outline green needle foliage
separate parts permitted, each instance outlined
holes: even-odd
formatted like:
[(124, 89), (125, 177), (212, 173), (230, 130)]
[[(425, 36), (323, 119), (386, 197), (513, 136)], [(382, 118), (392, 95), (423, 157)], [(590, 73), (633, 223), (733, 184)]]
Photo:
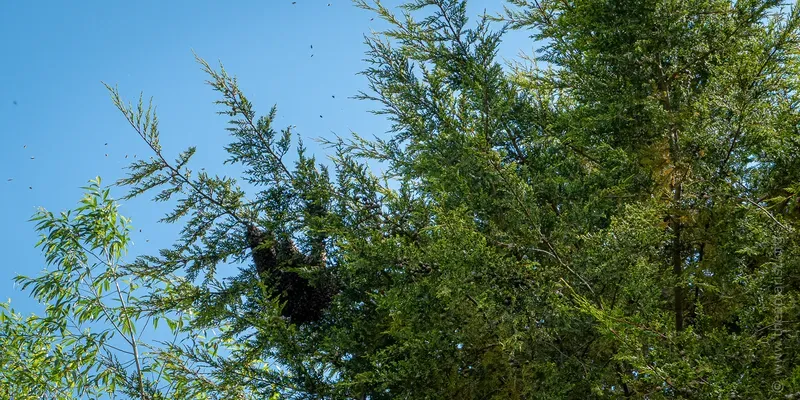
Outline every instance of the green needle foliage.
[[(418, 0), (405, 3), (397, 14), (380, 3), (356, 0), (356, 6), (373, 11), (391, 27), (366, 39), (369, 89), (358, 97), (373, 103), (394, 125), (386, 138), (356, 136), (323, 140), (330, 148), (328, 167), (307, 152), (292, 130), (273, 127), (277, 109), (258, 115), (232, 75), (197, 58), (219, 98), (220, 114), (230, 118), (229, 162), (244, 167), (242, 179), (257, 190), (247, 194), (234, 179), (191, 170), (192, 147), (172, 160), (160, 146), (157, 119), (151, 106), (125, 104), (117, 90), (109, 87), (114, 103), (153, 152), (153, 158), (135, 162), (120, 184), (129, 188), (129, 198), (147, 193), (176, 205), (163, 221), (182, 225), (180, 240), (156, 256), (139, 257), (129, 268), (141, 277), (177, 277), (147, 292), (140, 303), (155, 315), (185, 315), (185, 333), (220, 329), (225, 355), (203, 364), (213, 372), (207, 386), (284, 399), (396, 399), (778, 398), (800, 394), (800, 302), (800, 97), (796, 90), (800, 68), (800, 12), (777, 0), (510, 0), (501, 15), (468, 22), (465, 0)], [(529, 30), (539, 49), (535, 58), (521, 57), (505, 67), (497, 57), (498, 47), (507, 29)], [(185, 362), (204, 359), (188, 348)], [(381, 163), (385, 172), (376, 175), (368, 166)]]

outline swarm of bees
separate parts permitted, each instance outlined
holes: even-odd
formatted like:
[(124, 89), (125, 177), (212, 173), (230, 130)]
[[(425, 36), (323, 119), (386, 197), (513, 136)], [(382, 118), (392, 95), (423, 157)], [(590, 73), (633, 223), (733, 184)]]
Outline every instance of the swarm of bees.
[[(325, 256), (304, 256), (296, 247), (290, 238), (278, 238), (250, 224), (246, 231), (246, 235), (258, 276), (271, 291), (271, 296), (277, 296), (284, 305), (280, 314), (292, 323), (300, 325), (320, 321), (338, 290), (333, 279), (324, 273)], [(310, 268), (321, 273), (316, 279), (303, 276), (294, 271), (301, 268)]]

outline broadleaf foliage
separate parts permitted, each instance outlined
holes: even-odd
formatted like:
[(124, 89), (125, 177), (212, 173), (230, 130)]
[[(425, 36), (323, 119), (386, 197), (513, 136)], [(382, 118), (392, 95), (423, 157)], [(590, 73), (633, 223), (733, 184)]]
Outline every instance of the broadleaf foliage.
[[(232, 75), (197, 58), (219, 98), (220, 114), (230, 118), (227, 162), (245, 167), (242, 179), (257, 190), (246, 194), (235, 179), (191, 171), (192, 147), (170, 162), (159, 142), (158, 120), (152, 107), (125, 105), (116, 89), (109, 87), (115, 104), (154, 153), (152, 160), (133, 163), (121, 185), (129, 188), (128, 198), (154, 192), (156, 201), (172, 201), (176, 206), (163, 222), (182, 224), (181, 238), (157, 256), (141, 257), (129, 267), (142, 276), (184, 276), (141, 299), (152, 313), (187, 313), (186, 332), (220, 329), (226, 356), (211, 359), (189, 347), (175, 351), (216, 371), (208, 386), (238, 384), (242, 393), (291, 399), (338, 399), (451, 398), (455, 399), (670, 398), (775, 398), (800, 394), (798, 331), (800, 148), (798, 94), (800, 12), (777, 0), (509, 0), (502, 14), (469, 20), (464, 0), (415, 0), (394, 11), (378, 1), (356, 0), (355, 4), (380, 16), (390, 28), (366, 38), (368, 91), (358, 94), (393, 123), (386, 137), (369, 139), (362, 135), (324, 139), (331, 153), (327, 165), (310, 156), (291, 127), (275, 128), (276, 106), (259, 116)], [(506, 30), (530, 30), (540, 51), (504, 66), (496, 56)], [(384, 168), (379, 175), (368, 166), (378, 163)]]

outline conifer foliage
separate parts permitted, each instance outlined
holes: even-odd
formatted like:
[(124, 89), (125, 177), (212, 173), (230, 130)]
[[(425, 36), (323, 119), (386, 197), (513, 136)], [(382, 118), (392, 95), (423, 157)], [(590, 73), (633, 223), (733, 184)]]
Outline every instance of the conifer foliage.
[[(316, 160), (288, 128), (275, 128), (276, 107), (260, 116), (234, 77), (198, 58), (219, 98), (220, 114), (230, 118), (229, 162), (245, 167), (241, 179), (259, 190), (248, 194), (232, 179), (191, 170), (192, 147), (171, 161), (160, 144), (157, 119), (151, 107), (125, 104), (116, 89), (109, 87), (116, 106), (153, 152), (153, 159), (135, 161), (120, 184), (130, 189), (129, 197), (155, 192), (155, 200), (178, 204), (164, 222), (182, 224), (181, 239), (158, 255), (139, 258), (133, 266), (153, 274), (185, 273), (189, 279), (150, 294), (146, 303), (156, 312), (191, 312), (190, 330), (220, 329), (230, 354), (215, 363), (215, 381), (245, 388), (243, 393), (302, 399), (396, 399), (779, 398), (800, 393), (800, 346), (797, 316), (800, 312), (800, 98), (798, 94), (800, 15), (796, 7), (774, 0), (510, 0), (502, 14), (469, 20), (465, 0), (411, 0), (395, 11), (378, 2), (356, 0), (359, 7), (373, 11), (391, 27), (366, 39), (369, 90), (358, 95), (393, 123), (388, 135), (371, 139), (356, 135), (328, 140), (330, 168)], [(529, 30), (539, 51), (503, 66), (497, 50), (507, 29)], [(222, 280), (219, 269), (241, 262), (240, 274)], [(387, 167), (380, 176), (366, 166), (376, 161)]]

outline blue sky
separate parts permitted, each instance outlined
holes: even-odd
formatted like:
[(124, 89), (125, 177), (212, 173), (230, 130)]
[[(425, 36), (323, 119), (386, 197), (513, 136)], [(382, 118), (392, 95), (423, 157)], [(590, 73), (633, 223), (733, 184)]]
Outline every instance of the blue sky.
[[(145, 0), (64, 2), (6, 1), (0, 3), (0, 104), (0, 248), (4, 255), (0, 272), (0, 302), (12, 297), (14, 308), (23, 312), (37, 309), (27, 295), (13, 288), (12, 278), (17, 274), (34, 275), (45, 266), (40, 251), (33, 247), (38, 238), (29, 219), (39, 205), (56, 212), (74, 207), (83, 193), (79, 187), (98, 174), (107, 184), (124, 175), (123, 167), (136, 156), (150, 156), (146, 148), (112, 104), (101, 81), (118, 86), (123, 95), (134, 101), (141, 91), (157, 105), (164, 148), (171, 155), (191, 145), (199, 147), (193, 163), (196, 170), (205, 166), (209, 172), (231, 172), (220, 165), (225, 157), (222, 147), (228, 142), (224, 116), (215, 115), (215, 93), (203, 83), (206, 78), (192, 57), (192, 50), (211, 63), (221, 59), (229, 73), (238, 76), (241, 88), (261, 113), (278, 104), (278, 126), (294, 125), (311, 150), (325, 157), (311, 139), (355, 131), (364, 136), (383, 135), (388, 126), (384, 118), (367, 113), (377, 105), (348, 98), (367, 86), (364, 78), (356, 74), (365, 68), (363, 35), (383, 27), (369, 12), (355, 8), (348, 0), (284, 0), (222, 2)], [(178, 227), (155, 223), (167, 210), (143, 198), (123, 203), (122, 213), (132, 219), (135, 227), (131, 256), (153, 252), (172, 243)], [(500, 55), (511, 58), (522, 50), (529, 54), (533, 44), (524, 32), (508, 35)], [(496, 0), (474, 0), (469, 4), (473, 17), (484, 9), (498, 11), (502, 3)], [(388, 7), (400, 1), (383, 1)]]

